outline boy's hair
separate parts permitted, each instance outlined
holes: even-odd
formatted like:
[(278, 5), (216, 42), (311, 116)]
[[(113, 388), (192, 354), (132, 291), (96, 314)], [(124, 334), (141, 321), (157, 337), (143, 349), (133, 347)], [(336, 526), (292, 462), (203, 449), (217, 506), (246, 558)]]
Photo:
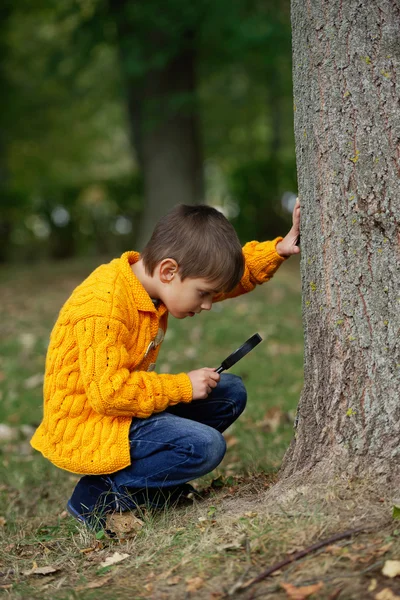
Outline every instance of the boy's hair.
[(244, 270), (244, 259), (240, 242), (233, 226), (220, 211), (206, 205), (186, 205), (182, 204), (176, 206), (165, 216), (160, 219), (155, 228), (151, 238), (141, 254), (145, 270), (148, 274), (153, 275), (156, 265), (166, 258), (172, 258), (179, 264), (179, 275), (183, 281), (186, 277), (195, 278), (204, 278), (211, 282), (215, 282), (219, 291), (231, 291), (241, 280)]

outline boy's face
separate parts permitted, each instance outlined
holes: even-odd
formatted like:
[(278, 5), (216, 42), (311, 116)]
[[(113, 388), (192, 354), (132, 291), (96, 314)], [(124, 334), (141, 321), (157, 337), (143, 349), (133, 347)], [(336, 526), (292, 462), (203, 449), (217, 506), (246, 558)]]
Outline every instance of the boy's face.
[(182, 281), (178, 273), (176, 272), (168, 285), (164, 286), (162, 299), (168, 310), (175, 318), (182, 319), (199, 313), (203, 310), (210, 310), (212, 305), (212, 298), (218, 291), (214, 285), (208, 280), (201, 278), (186, 278)]

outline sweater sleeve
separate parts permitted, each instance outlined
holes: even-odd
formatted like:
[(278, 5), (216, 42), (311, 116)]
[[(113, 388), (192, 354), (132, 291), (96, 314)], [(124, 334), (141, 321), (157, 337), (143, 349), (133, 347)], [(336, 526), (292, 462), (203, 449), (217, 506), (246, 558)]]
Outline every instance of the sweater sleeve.
[(83, 319), (76, 324), (76, 336), (79, 352), (79, 364), (86, 395), (93, 410), (100, 414), (111, 416), (125, 416), (145, 418), (156, 412), (161, 412), (171, 405), (192, 400), (192, 387), (188, 375), (184, 373), (174, 375), (132, 370), (132, 357), (128, 350), (130, 334), (124, 324), (116, 319), (107, 319), (103, 317), (91, 317)]
[(260, 242), (254, 241), (248, 242), (243, 248), (243, 253), (245, 261), (245, 266), (244, 273), (240, 282), (234, 289), (226, 293), (220, 293), (213, 297), (213, 302), (217, 302), (229, 298), (233, 298), (251, 291), (258, 285), (268, 281), (275, 273), (286, 258), (279, 255), (276, 251), (276, 244), (284, 238), (278, 237), (271, 241)]

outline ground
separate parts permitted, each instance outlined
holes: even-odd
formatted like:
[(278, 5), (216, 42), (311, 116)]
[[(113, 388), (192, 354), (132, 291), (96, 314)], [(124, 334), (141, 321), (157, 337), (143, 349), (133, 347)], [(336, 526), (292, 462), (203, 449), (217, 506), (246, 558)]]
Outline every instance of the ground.
[[(57, 470), (29, 447), (29, 436), (40, 420), (42, 375), (49, 332), (63, 301), (72, 289), (99, 261), (91, 260), (1, 268), (0, 277), (0, 589), (7, 598), (90, 599), (165, 599), (274, 598), (359, 599), (394, 600), (400, 596), (400, 579), (387, 577), (381, 572), (387, 560), (400, 560), (400, 522), (392, 519), (392, 507), (389, 501), (366, 482), (343, 480), (310, 489), (298, 487), (291, 495), (270, 499), (282, 456), (290, 441), (295, 410), (302, 386), (302, 339), (299, 266), (296, 258), (285, 263), (272, 281), (246, 296), (214, 306), (213, 312), (182, 321), (172, 320), (158, 362), (159, 372), (178, 372), (204, 366), (215, 366), (255, 332), (259, 332), (265, 340), (232, 370), (244, 378), (250, 401), (242, 418), (226, 433), (228, 452), (219, 469), (196, 483), (204, 497), (157, 513), (141, 510), (134, 519), (112, 524), (119, 537), (110, 540), (103, 532), (96, 536), (82, 528), (63, 510), (78, 476)], [(360, 526), (373, 529), (330, 544), (282, 568), (259, 583), (250, 581), (270, 566), (323, 539)], [(292, 587), (312, 586), (298, 592)]]

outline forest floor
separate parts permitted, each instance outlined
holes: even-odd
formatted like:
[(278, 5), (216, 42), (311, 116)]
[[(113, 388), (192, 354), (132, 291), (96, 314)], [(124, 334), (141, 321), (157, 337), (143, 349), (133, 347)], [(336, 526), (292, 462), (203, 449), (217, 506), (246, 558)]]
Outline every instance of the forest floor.
[[(29, 438), (41, 419), (43, 371), (49, 333), (61, 306), (71, 291), (99, 261), (79, 260), (49, 264), (3, 267), (0, 273), (0, 590), (6, 598), (87, 599), (184, 599), (217, 600), (221, 598), (348, 599), (400, 600), (400, 578), (386, 575), (389, 566), (400, 574), (400, 522), (391, 519), (392, 507), (384, 492), (378, 494), (363, 483), (352, 480), (314, 489), (311, 495), (295, 489), (291, 498), (270, 502), (267, 497), (293, 433), (293, 420), (303, 381), (303, 350), (299, 266), (296, 258), (284, 264), (272, 281), (246, 296), (217, 305), (211, 311), (180, 322), (171, 318), (157, 367), (159, 372), (181, 372), (204, 366), (215, 366), (256, 331), (265, 340), (231, 371), (243, 377), (248, 390), (248, 408), (226, 434), (228, 452), (221, 466), (211, 474), (195, 483), (204, 498), (158, 512), (142, 509), (135, 517), (128, 514), (110, 524), (117, 536), (111, 539), (102, 532), (96, 535), (84, 529), (65, 513), (65, 504), (79, 477), (57, 469), (30, 448)], [(372, 529), (330, 543), (296, 561), (296, 553), (348, 529), (359, 527)], [(288, 557), (293, 561), (258, 582), (252, 581), (269, 567)]]

